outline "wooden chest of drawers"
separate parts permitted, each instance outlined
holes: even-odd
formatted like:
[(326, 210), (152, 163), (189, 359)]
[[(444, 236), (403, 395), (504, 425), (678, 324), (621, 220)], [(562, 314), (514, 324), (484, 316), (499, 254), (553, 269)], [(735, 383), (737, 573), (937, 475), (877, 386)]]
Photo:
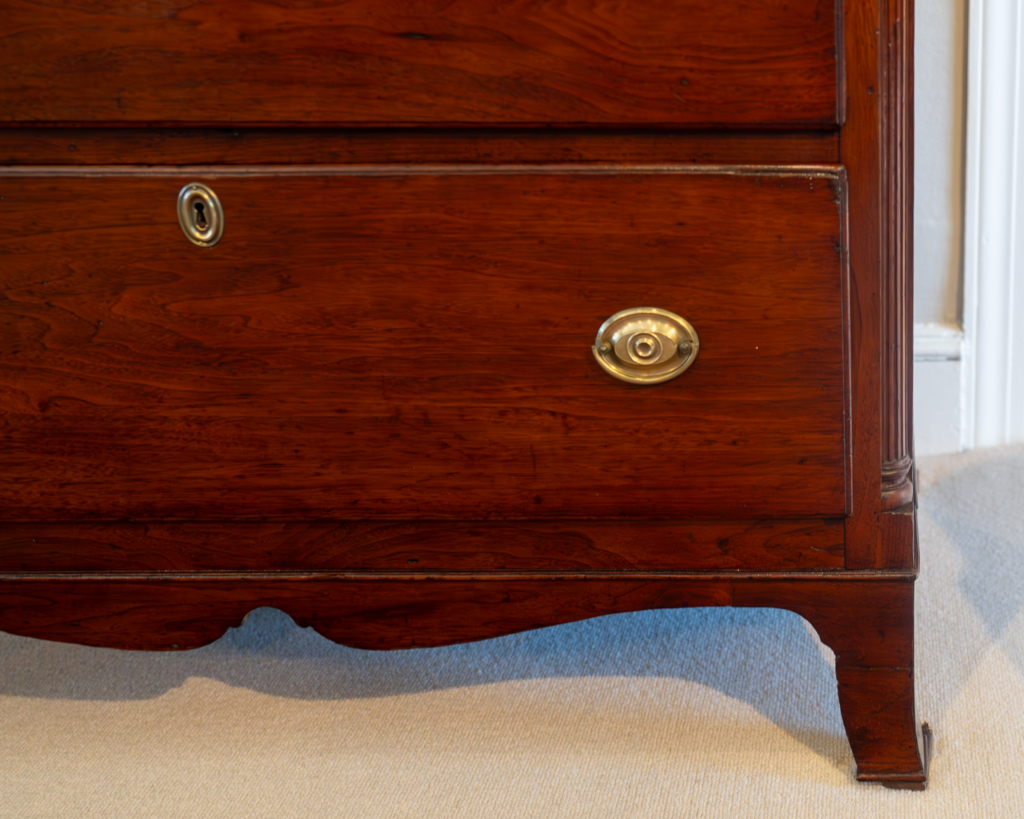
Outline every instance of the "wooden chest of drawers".
[(23, 635), (122, 648), (183, 649), (213, 641), (257, 606), (275, 606), (336, 641), (369, 649), (440, 645), (640, 608), (722, 605), (787, 607), (807, 618), (836, 653), (840, 701), (861, 779), (923, 788), (928, 745), (913, 712), (913, 584), (917, 569), (909, 404), (911, 30), (907, 0), (696, 3), (692, 0), (312, 2), (90, 0), (69, 5), (1, 0), (0, 212), (4, 215), (0, 356), (5, 467), (0, 484), (0, 629)]

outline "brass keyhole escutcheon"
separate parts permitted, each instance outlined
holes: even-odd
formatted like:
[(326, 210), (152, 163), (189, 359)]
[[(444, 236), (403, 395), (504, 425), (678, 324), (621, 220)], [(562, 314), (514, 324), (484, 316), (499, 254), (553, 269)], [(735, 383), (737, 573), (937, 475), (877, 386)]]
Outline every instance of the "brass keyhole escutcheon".
[(692, 364), (699, 350), (699, 341), (696, 331), (688, 321), (673, 313), (659, 308), (643, 307), (620, 311), (603, 323), (599, 329), (592, 350), (597, 361), (606, 372), (623, 381), (638, 384), (655, 384), (667, 381), (678, 376)]
[(218, 243), (223, 236), (224, 224), (223, 209), (217, 196), (212, 189), (201, 183), (190, 183), (182, 188), (178, 197), (178, 213), (180, 226), (186, 237), (195, 244), (202, 247), (210, 247)]

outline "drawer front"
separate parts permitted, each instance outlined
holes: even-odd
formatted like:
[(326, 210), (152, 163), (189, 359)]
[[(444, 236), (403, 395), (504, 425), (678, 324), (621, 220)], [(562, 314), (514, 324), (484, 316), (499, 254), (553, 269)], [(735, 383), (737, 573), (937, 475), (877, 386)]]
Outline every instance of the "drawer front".
[[(5, 465), (0, 498), (6, 520), (710, 517), (841, 515), (845, 513), (843, 191), (838, 169), (750, 171), (683, 168), (377, 168), (154, 173), (0, 177), (4, 301), (0, 318)], [(641, 306), (663, 307), (688, 319), (700, 336), (700, 351), (692, 367), (672, 381), (647, 387), (618, 381), (601, 370), (590, 349), (599, 325), (619, 310)], [(196, 247), (183, 236), (176, 209), (178, 190), (194, 180), (210, 184), (224, 207), (224, 238), (213, 247)]]
[(709, 2), (702, 0), (525, 0), (439, 0), (330, 2), (233, 0), (148, 2), (85, 0), (41, 4), (35, 0), (0, 0), (4, 34), (0, 42), (0, 122), (395, 124), (402, 123), (525, 124), (834, 125), (839, 119), (836, 5), (820, 0)]

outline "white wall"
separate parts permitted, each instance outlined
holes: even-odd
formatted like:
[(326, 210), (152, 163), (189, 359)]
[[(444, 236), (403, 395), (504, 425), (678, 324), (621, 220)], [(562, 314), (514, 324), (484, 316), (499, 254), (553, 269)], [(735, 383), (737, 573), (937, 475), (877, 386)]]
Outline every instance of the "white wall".
[(915, 217), (914, 238), (915, 270), (915, 305), (914, 427), (917, 456), (959, 451), (963, 440), (964, 408), (961, 401), (964, 359), (961, 324), (966, 86), (967, 0), (917, 0), (915, 23)]
[[(966, 8), (955, 0), (919, 0), (917, 15), (917, 188), (915, 344), (915, 431), (918, 455), (1024, 441), (1024, 0), (964, 0)], [(955, 261), (959, 244), (962, 248), (962, 279), (958, 289)], [(962, 172), (963, 232), (956, 224)], [(959, 406), (951, 405), (952, 385), (959, 381)], [(964, 123), (962, 143), (958, 136), (961, 117)]]
[(963, 229), (964, 126), (965, 104), (966, 0), (916, 0), (915, 105), (915, 279), (914, 322), (959, 324)]

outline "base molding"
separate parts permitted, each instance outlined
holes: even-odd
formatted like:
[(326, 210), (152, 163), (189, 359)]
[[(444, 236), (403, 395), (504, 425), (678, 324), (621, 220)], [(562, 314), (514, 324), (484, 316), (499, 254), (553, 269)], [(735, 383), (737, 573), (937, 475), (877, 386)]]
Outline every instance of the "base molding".
[(765, 607), (791, 610), (806, 619), (836, 655), (838, 695), (846, 729), (858, 766), (858, 777), (900, 787), (922, 787), (926, 778), (926, 748), (919, 733), (914, 704), (914, 578), (910, 574), (818, 572), (805, 574), (680, 576), (619, 574), (596, 577), (463, 576), (341, 577), (271, 575), (178, 577), (66, 577), (0, 576), (0, 629), (12, 634), (110, 648), (161, 650), (186, 649), (208, 644), (237, 627), (254, 608), (274, 607), (288, 614), (299, 624), (345, 646), (374, 650), (451, 645), (610, 614), (655, 609), (707, 606)]

